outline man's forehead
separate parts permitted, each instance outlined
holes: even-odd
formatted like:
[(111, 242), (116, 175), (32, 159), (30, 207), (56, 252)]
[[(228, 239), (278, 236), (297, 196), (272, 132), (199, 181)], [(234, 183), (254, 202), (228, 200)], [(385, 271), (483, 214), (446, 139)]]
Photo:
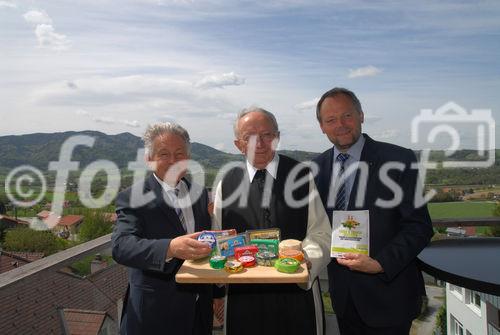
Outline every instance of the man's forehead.
[(343, 94), (339, 94), (332, 97), (327, 97), (324, 101), (321, 107), (322, 110), (325, 106), (329, 105), (340, 106), (345, 107), (349, 109), (355, 109), (355, 106), (352, 100), (347, 96)]
[(155, 147), (163, 149), (167, 149), (172, 148), (172, 149), (183, 148), (187, 148), (186, 144), (184, 140), (181, 136), (175, 134), (171, 134), (167, 133), (169, 134), (163, 134), (158, 136), (154, 141)]
[(264, 130), (268, 130), (273, 131), (273, 125), (271, 121), (265, 114), (256, 112), (252, 112), (242, 118), (239, 123), (240, 129), (242, 131)]

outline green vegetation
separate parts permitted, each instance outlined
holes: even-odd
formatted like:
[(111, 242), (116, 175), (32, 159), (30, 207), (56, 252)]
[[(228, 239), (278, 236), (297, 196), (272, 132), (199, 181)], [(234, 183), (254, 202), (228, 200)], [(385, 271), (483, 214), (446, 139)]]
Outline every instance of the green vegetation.
[[(90, 255), (70, 265), (70, 267), (74, 273), (82, 277), (84, 277), (91, 273), (91, 262), (95, 259), (95, 255)], [(113, 261), (112, 257), (107, 255), (101, 255), (102, 260), (106, 261), (108, 265), (112, 265)]]
[(436, 328), (441, 332), (439, 333), (443, 335), (447, 334), (447, 317), (446, 304), (446, 300), (445, 298), (443, 304), (439, 309), (436, 318)]
[(324, 312), (327, 314), (335, 314), (332, 304), (331, 298), (328, 292), (322, 292), (322, 297), (324, 309)]
[[(487, 235), (496, 237), (500, 237), (500, 225), (495, 225), (497, 226), (488, 227)], [(500, 217), (500, 202), (497, 202), (497, 203), (493, 211), (493, 216), (498, 217)]]
[(493, 211), (495, 207), (495, 203), (491, 202), (447, 202), (445, 203), (429, 203), (428, 206), (430, 214), (432, 219), (451, 218), (483, 217), (489, 217), (493, 216)]
[(81, 242), (89, 241), (112, 232), (113, 225), (106, 213), (102, 210), (85, 209), (80, 212), (84, 216), (84, 220), (79, 229), (78, 237)]
[(50, 231), (38, 231), (26, 228), (15, 228), (15, 229), (6, 230), (4, 242), (2, 246), (5, 250), (14, 251), (41, 252), (46, 256), (65, 249), (74, 245), (74, 243), (57, 237)]

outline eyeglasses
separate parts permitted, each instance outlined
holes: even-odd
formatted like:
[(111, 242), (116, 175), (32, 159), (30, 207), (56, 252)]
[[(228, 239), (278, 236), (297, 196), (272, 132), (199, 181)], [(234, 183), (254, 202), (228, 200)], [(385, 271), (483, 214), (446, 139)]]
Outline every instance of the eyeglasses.
[(238, 139), (242, 141), (246, 143), (247, 143), (253, 138), (260, 139), (260, 141), (265, 142), (270, 142), (275, 139), (279, 132), (263, 132), (265, 133), (255, 134), (246, 134), (242, 137)]

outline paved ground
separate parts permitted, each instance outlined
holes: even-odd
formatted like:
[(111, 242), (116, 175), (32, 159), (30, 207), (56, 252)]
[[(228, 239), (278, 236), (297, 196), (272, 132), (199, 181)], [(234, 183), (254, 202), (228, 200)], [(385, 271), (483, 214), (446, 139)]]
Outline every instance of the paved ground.
[(325, 315), (326, 319), (326, 335), (338, 335), (340, 334), (335, 314), (327, 314)]
[(445, 293), (444, 288), (430, 285), (426, 285), (426, 290), (429, 301), (428, 306), (427, 312), (421, 317), (413, 322), (413, 325), (411, 330), (410, 335), (428, 335), (432, 334), (435, 327), (436, 317), (438, 311), (444, 302), (444, 297)]

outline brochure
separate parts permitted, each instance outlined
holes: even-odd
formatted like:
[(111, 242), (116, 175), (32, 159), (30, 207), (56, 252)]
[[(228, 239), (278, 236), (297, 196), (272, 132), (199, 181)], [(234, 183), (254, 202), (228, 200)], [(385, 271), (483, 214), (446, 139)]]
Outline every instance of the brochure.
[(342, 258), (344, 253), (356, 253), (369, 255), (369, 210), (360, 210), (356, 211), (333, 211), (332, 230), (331, 257), (338, 258)]

